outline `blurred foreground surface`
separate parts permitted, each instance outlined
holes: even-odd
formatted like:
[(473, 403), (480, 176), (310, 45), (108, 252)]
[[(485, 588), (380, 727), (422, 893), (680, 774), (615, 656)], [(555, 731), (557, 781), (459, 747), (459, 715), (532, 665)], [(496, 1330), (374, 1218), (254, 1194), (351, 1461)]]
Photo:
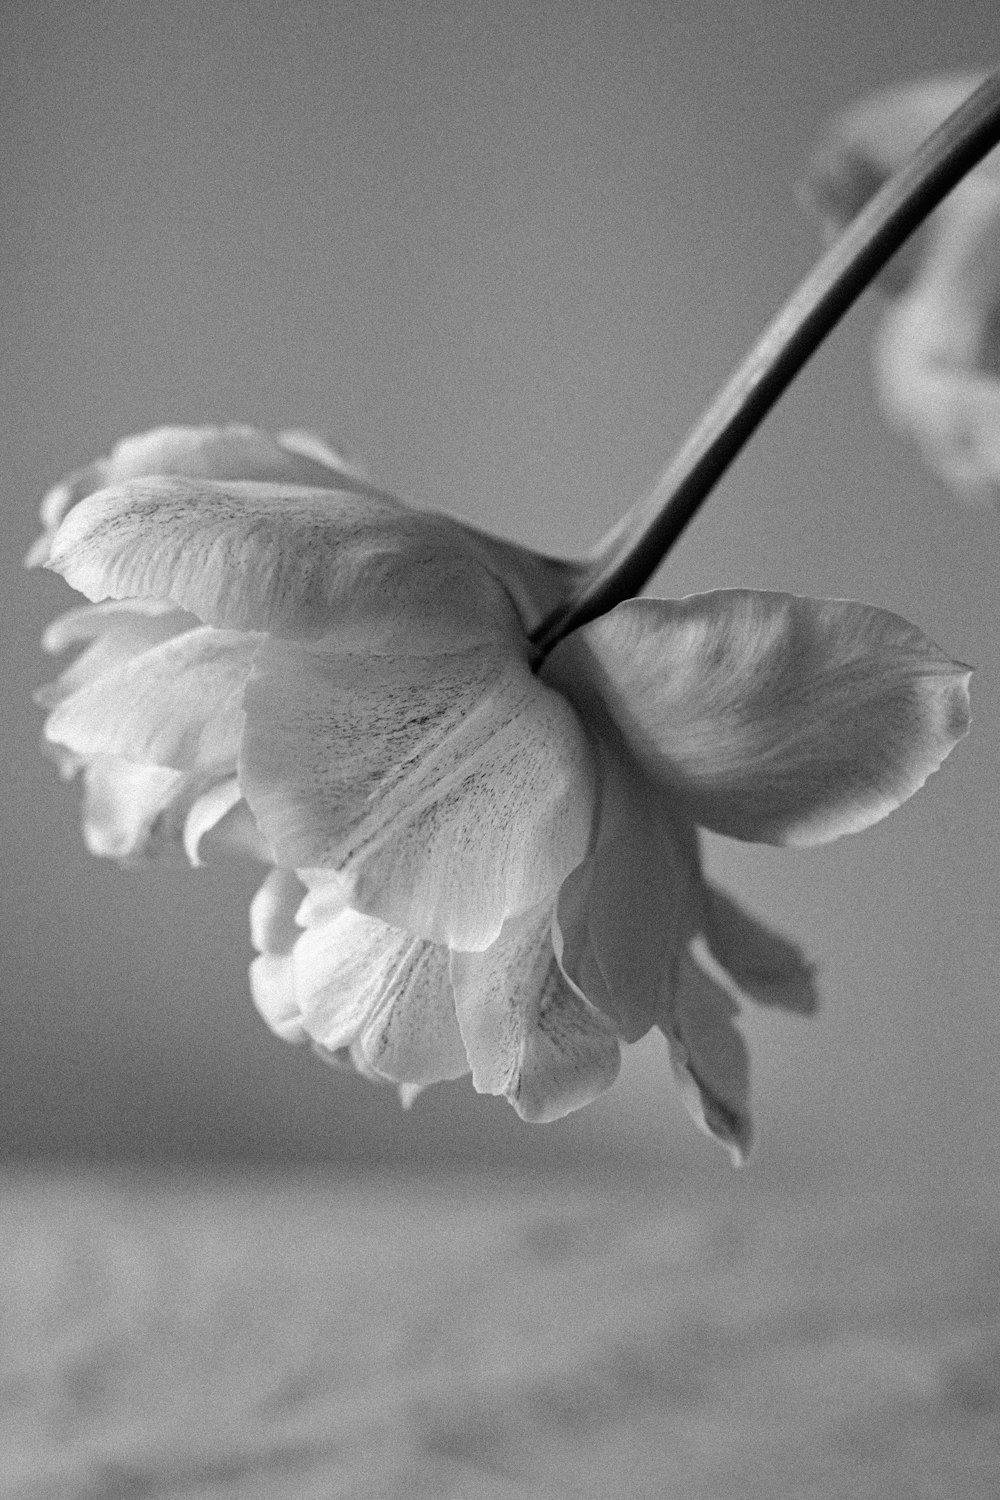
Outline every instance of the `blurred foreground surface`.
[(716, 1177), (632, 1175), (442, 1176), (17, 1172), (3, 1178), (0, 1463), (9, 1500), (439, 1500), (604, 1500), (828, 1500), (986, 1500), (1000, 1492), (1000, 1208), (986, 1195), (915, 1203), (902, 1187), (802, 1179), (762, 1187), (749, 1170), (722, 1193)]

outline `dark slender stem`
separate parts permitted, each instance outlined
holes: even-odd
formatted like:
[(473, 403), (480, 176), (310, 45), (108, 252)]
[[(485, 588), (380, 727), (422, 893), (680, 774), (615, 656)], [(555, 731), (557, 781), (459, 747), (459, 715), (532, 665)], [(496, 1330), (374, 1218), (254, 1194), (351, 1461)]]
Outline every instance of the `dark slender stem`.
[(573, 595), (541, 624), (532, 636), (537, 663), (567, 634), (641, 590), (758, 425), (828, 333), (906, 239), (966, 173), (1000, 140), (1000, 73), (995, 73), (928, 139), (903, 168), (888, 181), (808, 275), (699, 422), (647, 497), (639, 500), (596, 549), (582, 582)]

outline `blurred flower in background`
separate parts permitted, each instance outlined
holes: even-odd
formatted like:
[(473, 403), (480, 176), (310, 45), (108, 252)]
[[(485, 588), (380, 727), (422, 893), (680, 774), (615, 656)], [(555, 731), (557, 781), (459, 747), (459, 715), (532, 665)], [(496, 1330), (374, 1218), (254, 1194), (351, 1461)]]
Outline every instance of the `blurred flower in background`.
[[(927, 460), (963, 498), (972, 501), (995, 500), (1000, 490), (1000, 151), (995, 150), (968, 174), (890, 263), (878, 281), (889, 302), (876, 339), (876, 369), (880, 395), (891, 422), (917, 439)], [(929, 135), (974, 89), (981, 80), (969, 76), (934, 79), (878, 93), (852, 107), (833, 123), (805, 190), (833, 236), (840, 231)]]
[(49, 712), (45, 733), (65, 775), (82, 774), (88, 846), (127, 861), (183, 851), (193, 864), (208, 840), (237, 844), (272, 866), (251, 907), (254, 1000), (275, 1032), (413, 1092), (470, 1071), (478, 1091), (505, 1096), (526, 1120), (550, 1121), (588, 1102), (616, 1078), (620, 1046), (659, 1026), (693, 1118), (739, 1159), (750, 1143), (746, 1047), (734, 1024), (739, 996), (807, 1013), (816, 1005), (811, 969), (796, 946), (759, 923), (702, 875), (698, 826), (748, 841), (809, 846), (870, 826), (914, 793), (968, 729), (968, 673), (899, 616), (857, 603), (733, 589), (676, 600), (630, 599), (564, 638), (534, 671), (529, 633), (580, 570), (399, 502), (370, 484), (319, 438), (233, 429), (162, 429), (127, 441), (53, 491), (43, 505), (44, 534), (32, 552), (94, 601), (50, 626), (49, 649), (84, 643), (84, 651), (40, 697)]

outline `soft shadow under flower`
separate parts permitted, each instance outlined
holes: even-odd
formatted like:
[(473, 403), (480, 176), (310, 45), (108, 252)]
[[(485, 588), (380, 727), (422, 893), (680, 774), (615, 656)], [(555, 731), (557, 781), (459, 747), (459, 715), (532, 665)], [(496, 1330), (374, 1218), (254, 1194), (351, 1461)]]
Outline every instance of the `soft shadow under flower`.
[[(961, 181), (883, 272), (878, 283), (890, 299), (876, 339), (876, 368), (880, 393), (889, 419), (919, 442), (927, 460), (962, 497), (971, 501), (995, 500), (1000, 489), (1000, 150), (995, 150)], [(971, 77), (938, 78), (882, 92), (855, 105), (833, 123), (805, 191), (832, 234), (838, 233), (930, 134), (970, 95), (981, 80)]]
[(659, 1026), (692, 1115), (738, 1159), (750, 1143), (746, 1048), (734, 1022), (739, 996), (805, 1013), (816, 1005), (812, 971), (796, 945), (771, 931), (703, 877), (697, 827), (763, 843), (809, 845), (869, 826), (914, 793), (968, 728), (967, 673), (900, 617), (860, 604), (733, 589), (679, 600), (631, 599), (565, 638), (534, 671), (528, 633), (568, 587), (576, 570), (436, 514), (414, 510), (368, 484), (319, 439), (235, 429), (167, 429), (128, 441), (47, 499), (35, 554), (95, 602), (54, 622), (47, 644), (92, 643), (48, 690), (46, 735), (69, 773), (83, 772), (90, 847), (128, 859), (182, 846), (194, 863), (204, 840), (236, 841), (273, 866), (252, 904), (253, 998), (274, 1031), (414, 1092), (470, 1071), (477, 1090), (506, 1096), (526, 1120), (551, 1120), (590, 1101), (617, 1076), (620, 1046)]

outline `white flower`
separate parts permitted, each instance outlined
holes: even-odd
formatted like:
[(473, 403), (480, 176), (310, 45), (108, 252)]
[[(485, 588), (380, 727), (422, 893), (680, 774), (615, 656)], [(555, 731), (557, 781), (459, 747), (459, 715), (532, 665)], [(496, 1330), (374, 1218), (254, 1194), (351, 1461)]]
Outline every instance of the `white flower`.
[[(891, 298), (876, 339), (876, 365), (880, 392), (889, 419), (917, 440), (929, 462), (967, 500), (995, 499), (1000, 488), (1000, 150), (995, 150), (966, 176), (887, 267), (879, 282)], [(810, 182), (811, 195), (832, 231), (839, 231), (945, 118), (973, 91), (979, 80), (965, 77), (936, 79), (882, 93), (861, 102), (835, 122)]]
[[(163, 788), (191, 855), (215, 818), (242, 816), (273, 869), (252, 904), (254, 999), (274, 1030), (413, 1090), (470, 1070), (477, 1090), (505, 1095), (526, 1119), (550, 1120), (590, 1100), (616, 1077), (620, 1045), (660, 1026), (695, 1119), (739, 1155), (749, 1142), (746, 1049), (733, 1023), (736, 993), (807, 1012), (815, 1002), (811, 971), (796, 946), (766, 929), (703, 879), (696, 826), (767, 844), (814, 844), (873, 824), (917, 790), (968, 728), (967, 673), (900, 617), (859, 604), (735, 590), (676, 600), (630, 600), (566, 638), (534, 673), (527, 631), (557, 596), (561, 566), (440, 516), (413, 511), (345, 471), (331, 454), (320, 481), (177, 475), (129, 478), (76, 501), (49, 542), (51, 565), (91, 599), (97, 643), (58, 683), (45, 735), (76, 765), (105, 768), (126, 808), (136, 776), (180, 777)], [(110, 637), (117, 608), (129, 617), (127, 650)], [(136, 644), (151, 620), (170, 633)]]

